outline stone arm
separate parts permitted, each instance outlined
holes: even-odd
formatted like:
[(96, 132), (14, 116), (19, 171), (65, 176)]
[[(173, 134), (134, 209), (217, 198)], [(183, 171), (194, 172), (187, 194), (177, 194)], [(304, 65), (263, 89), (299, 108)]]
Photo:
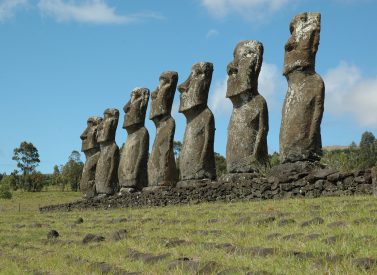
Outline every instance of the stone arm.
[(319, 126), (321, 122), (324, 110), (324, 85), (322, 81), (321, 90), (319, 94), (315, 96), (314, 101), (314, 107), (313, 118), (311, 122), (310, 129), (310, 133), (309, 140), (313, 141), (313, 142), (317, 140), (319, 138), (315, 136), (318, 135), (319, 127)]
[(266, 139), (267, 134), (269, 130), (268, 111), (268, 109), (267, 104), (265, 100), (263, 100), (260, 105), (259, 121), (258, 126), (259, 124), (259, 127), (255, 142), (255, 145), (253, 153), (253, 159), (256, 160), (260, 159), (260, 154), (265, 154), (265, 145), (266, 141), (263, 139)]
[[(111, 159), (110, 169), (108, 175), (107, 174), (106, 185), (104, 186), (114, 186), (118, 184), (117, 179), (118, 178), (117, 175), (119, 163), (119, 150), (118, 146), (115, 143), (111, 146), (113, 146), (114, 153), (113, 151), (113, 156)], [(112, 182), (115, 180), (117, 182)]]
[(138, 178), (137, 172), (138, 173), (142, 172), (147, 172), (145, 171), (140, 171), (140, 170), (143, 166), (143, 161), (147, 162), (148, 160), (145, 156), (145, 154), (148, 154), (149, 144), (149, 134), (147, 130), (145, 128), (145, 132), (143, 134), (142, 138), (140, 139), (139, 146), (138, 155), (136, 160), (135, 161), (134, 170), (132, 173), (132, 179), (130, 176), (130, 179), (134, 180)]
[(203, 149), (201, 153), (200, 162), (200, 163), (204, 163), (204, 161), (207, 161), (206, 158), (211, 152), (214, 140), (213, 134), (215, 129), (215, 126), (213, 114), (210, 111), (210, 115), (209, 119), (204, 128), (204, 140)]

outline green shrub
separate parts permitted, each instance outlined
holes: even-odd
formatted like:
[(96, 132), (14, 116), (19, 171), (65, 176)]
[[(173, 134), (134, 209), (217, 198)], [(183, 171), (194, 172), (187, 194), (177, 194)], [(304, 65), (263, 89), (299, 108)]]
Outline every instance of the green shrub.
[(12, 197), (12, 193), (10, 191), (9, 181), (9, 177), (8, 176), (4, 176), (0, 183), (0, 199), (11, 199)]

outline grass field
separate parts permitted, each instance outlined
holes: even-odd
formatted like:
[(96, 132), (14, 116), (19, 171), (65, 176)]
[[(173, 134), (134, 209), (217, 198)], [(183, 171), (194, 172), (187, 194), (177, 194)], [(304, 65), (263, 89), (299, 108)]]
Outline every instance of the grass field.
[[(76, 200), (81, 196), (77, 193), (63, 192), (53, 192), (31, 193), (15, 192), (12, 200), (0, 200), (0, 274), (127, 274), (162, 274), (248, 274), (322, 274), (377, 274), (377, 202), (375, 197), (348, 197), (309, 199), (292, 199), (273, 201), (201, 204), (158, 208), (128, 209), (63, 212), (41, 214), (37, 211), (39, 206)], [(47, 239), (48, 232), (53, 229), (58, 231), (60, 237)], [(86, 234), (94, 234), (84, 240)], [(80, 224), (79, 218), (84, 219)]]

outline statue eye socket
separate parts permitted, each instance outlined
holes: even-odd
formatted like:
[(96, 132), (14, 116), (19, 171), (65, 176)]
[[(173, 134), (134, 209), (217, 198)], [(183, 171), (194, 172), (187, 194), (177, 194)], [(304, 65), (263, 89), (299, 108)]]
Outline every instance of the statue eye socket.
[(291, 43), (287, 43), (285, 46), (285, 50), (288, 52), (292, 51), (294, 49), (294, 45)]

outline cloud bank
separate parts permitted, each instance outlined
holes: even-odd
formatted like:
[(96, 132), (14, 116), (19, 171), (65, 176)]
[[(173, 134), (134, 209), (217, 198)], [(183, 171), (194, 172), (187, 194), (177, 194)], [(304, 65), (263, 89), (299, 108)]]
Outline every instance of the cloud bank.
[(214, 16), (218, 18), (222, 18), (232, 13), (238, 14), (247, 19), (251, 21), (257, 21), (263, 19), (279, 10), (289, 3), (296, 0), (201, 0), (201, 4)]
[(116, 8), (109, 6), (106, 0), (40, 0), (36, 1), (24, 0), (0, 0), (0, 22), (3, 22), (13, 17), (19, 9), (28, 5), (31, 7), (35, 7), (41, 14), (52, 18), (58, 22), (77, 22), (89, 24), (126, 24), (148, 19), (162, 19), (163, 17), (159, 13), (153, 12), (145, 12), (133, 14), (121, 14), (117, 13)]
[(100, 24), (125, 24), (148, 18), (159, 19), (162, 17), (156, 13), (142, 13), (130, 15), (125, 15), (117, 14), (115, 8), (110, 6), (103, 0), (68, 1), (60, 0), (40, 0), (38, 4), (39, 10), (44, 14), (53, 18), (59, 22), (76, 21), (76, 22)]
[(5, 0), (1, 2), (0, 3), (0, 21), (5, 21), (13, 17), (18, 9), (24, 7), (28, 4), (27, 0)]
[[(276, 64), (263, 63), (261, 71), (259, 78), (258, 89), (261, 95), (266, 99), (269, 109), (270, 110), (280, 110), (278, 98), (281, 91), (285, 90), (284, 78), (281, 75), (281, 73)], [(209, 99), (209, 105), (211, 109), (217, 116), (230, 117), (232, 110), (232, 104), (230, 100), (226, 97), (227, 81), (228, 77), (227, 76), (222, 80), (214, 82), (214, 86), (212, 94)]]
[(368, 78), (363, 76), (360, 69), (356, 66), (347, 64), (346, 62), (341, 62), (336, 68), (330, 69), (324, 77), (326, 88), (325, 111), (333, 114), (337, 116), (351, 115), (362, 127), (377, 127), (377, 116), (375, 115), (377, 108), (377, 77)]

